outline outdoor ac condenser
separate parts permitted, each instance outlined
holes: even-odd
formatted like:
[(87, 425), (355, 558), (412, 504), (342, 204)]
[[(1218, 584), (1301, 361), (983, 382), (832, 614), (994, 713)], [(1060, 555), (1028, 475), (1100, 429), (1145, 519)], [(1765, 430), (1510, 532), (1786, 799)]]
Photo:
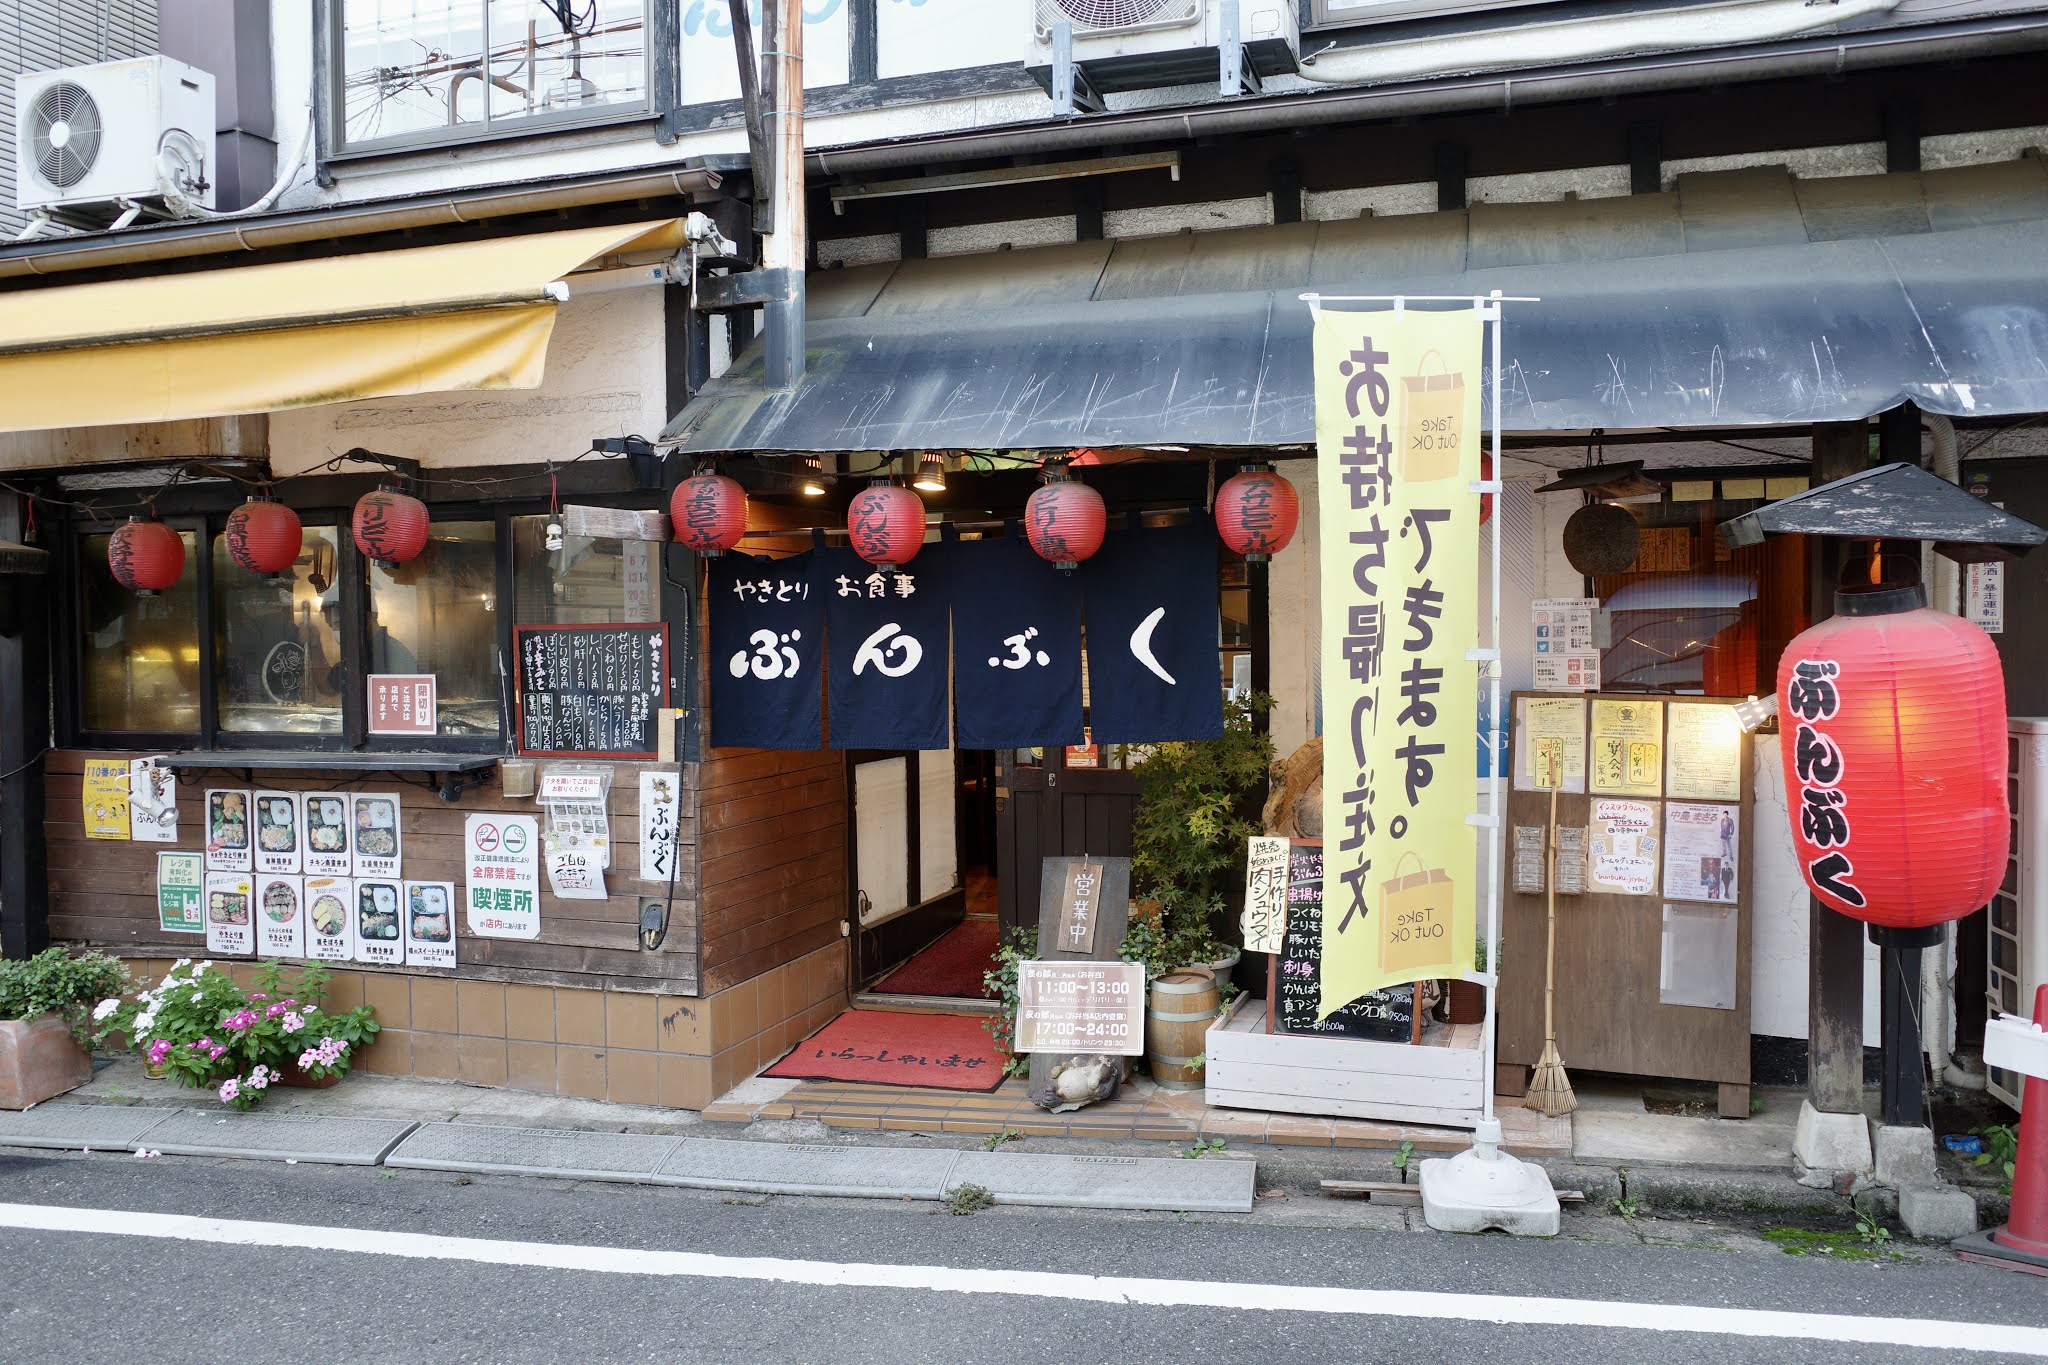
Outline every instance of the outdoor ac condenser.
[[(2011, 861), (2006, 879), (1991, 901), (1988, 916), (1988, 1005), (1992, 1014), (2005, 1013), (2030, 1017), (2036, 988), (2048, 980), (2048, 717), (2011, 717), (2008, 722), (2009, 746), (2008, 790), (2012, 819)], [(2020, 1107), (2020, 1075), (1993, 1067), (1987, 1071), (1989, 1091), (2016, 1110)]]
[(1300, 47), (1297, 0), (1033, 0), (1033, 22), (1027, 68), (1044, 69), (1055, 60), (1055, 29), (1067, 24), (1071, 37), (1073, 62), (1086, 67), (1096, 88), (1105, 92), (1211, 81), (1217, 78), (1217, 51), (1227, 44), (1237, 44), (1260, 76), (1294, 70)]
[(19, 207), (85, 226), (102, 227), (142, 209), (170, 217), (214, 204), (210, 165), (216, 124), (213, 76), (159, 54), (137, 59), (26, 73), (16, 77), (16, 194)]

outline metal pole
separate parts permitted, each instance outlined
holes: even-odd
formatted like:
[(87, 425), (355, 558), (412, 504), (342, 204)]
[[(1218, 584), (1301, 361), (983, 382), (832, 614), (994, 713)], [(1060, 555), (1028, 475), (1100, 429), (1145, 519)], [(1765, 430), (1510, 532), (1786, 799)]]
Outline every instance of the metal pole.
[(769, 297), (764, 306), (766, 387), (772, 391), (789, 391), (801, 383), (805, 370), (804, 268), (806, 259), (804, 186), (803, 85), (802, 63), (803, 25), (801, 0), (770, 0), (776, 20), (763, 52), (773, 72), (773, 107), (767, 111), (775, 157), (773, 173), (774, 232), (764, 239), (762, 267), (768, 274)]
[[(1490, 605), (1490, 709), (1488, 771), (1488, 897), (1487, 910), (1488, 976), (1483, 1034), (1483, 1117), (1490, 1122), (1494, 1117), (1494, 1080), (1496, 1044), (1495, 1001), (1498, 976), (1502, 835), (1504, 819), (1504, 785), (1499, 740), (1501, 732), (1501, 559), (1500, 530), (1503, 498), (1495, 493), (1491, 524)], [(1495, 290), (1488, 300), (1474, 302), (1491, 321), (1491, 365), (1493, 380), (1491, 438), (1494, 483), (1500, 481), (1503, 469), (1502, 438), (1502, 329), (1504, 309), (1501, 291)]]

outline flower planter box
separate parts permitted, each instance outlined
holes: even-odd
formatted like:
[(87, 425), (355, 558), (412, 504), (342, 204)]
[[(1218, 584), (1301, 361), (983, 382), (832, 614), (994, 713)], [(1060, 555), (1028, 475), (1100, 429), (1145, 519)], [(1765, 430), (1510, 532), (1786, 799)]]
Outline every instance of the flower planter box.
[(63, 1018), (53, 1014), (30, 1020), (0, 1021), (0, 1109), (20, 1110), (80, 1087), (92, 1078), (92, 1057), (76, 1042)]
[(1466, 1026), (1438, 1033), (1436, 1042), (1417, 1044), (1265, 1033), (1266, 1001), (1243, 995), (1207, 1032), (1205, 1100), (1213, 1106), (1470, 1128), (1482, 1118), (1486, 1077), (1482, 1027)]

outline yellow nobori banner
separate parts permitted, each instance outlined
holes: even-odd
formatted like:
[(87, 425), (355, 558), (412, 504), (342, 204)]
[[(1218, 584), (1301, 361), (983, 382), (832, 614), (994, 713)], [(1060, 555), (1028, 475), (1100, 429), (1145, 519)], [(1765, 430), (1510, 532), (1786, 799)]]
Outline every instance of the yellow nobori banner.
[(1313, 346), (1319, 459), (1324, 757), (1324, 869), (1321, 1013), (1325, 1016), (1372, 989), (1431, 978), (1461, 976), (1473, 968), (1476, 900), (1474, 834), (1465, 817), (1476, 809), (1477, 673), (1466, 652), (1477, 644), (1479, 497), (1469, 489), (1480, 473), (1482, 321), (1470, 310), (1443, 312), (1321, 312)]

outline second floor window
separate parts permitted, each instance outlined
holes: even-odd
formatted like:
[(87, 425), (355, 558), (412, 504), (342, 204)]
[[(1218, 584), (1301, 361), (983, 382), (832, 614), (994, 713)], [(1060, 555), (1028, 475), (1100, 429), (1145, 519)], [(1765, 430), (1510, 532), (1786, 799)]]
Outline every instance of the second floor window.
[(338, 0), (333, 50), (337, 55), (335, 112), (343, 150), (371, 145), (458, 139), (545, 123), (588, 121), (641, 111), (649, 107), (648, 0)]

